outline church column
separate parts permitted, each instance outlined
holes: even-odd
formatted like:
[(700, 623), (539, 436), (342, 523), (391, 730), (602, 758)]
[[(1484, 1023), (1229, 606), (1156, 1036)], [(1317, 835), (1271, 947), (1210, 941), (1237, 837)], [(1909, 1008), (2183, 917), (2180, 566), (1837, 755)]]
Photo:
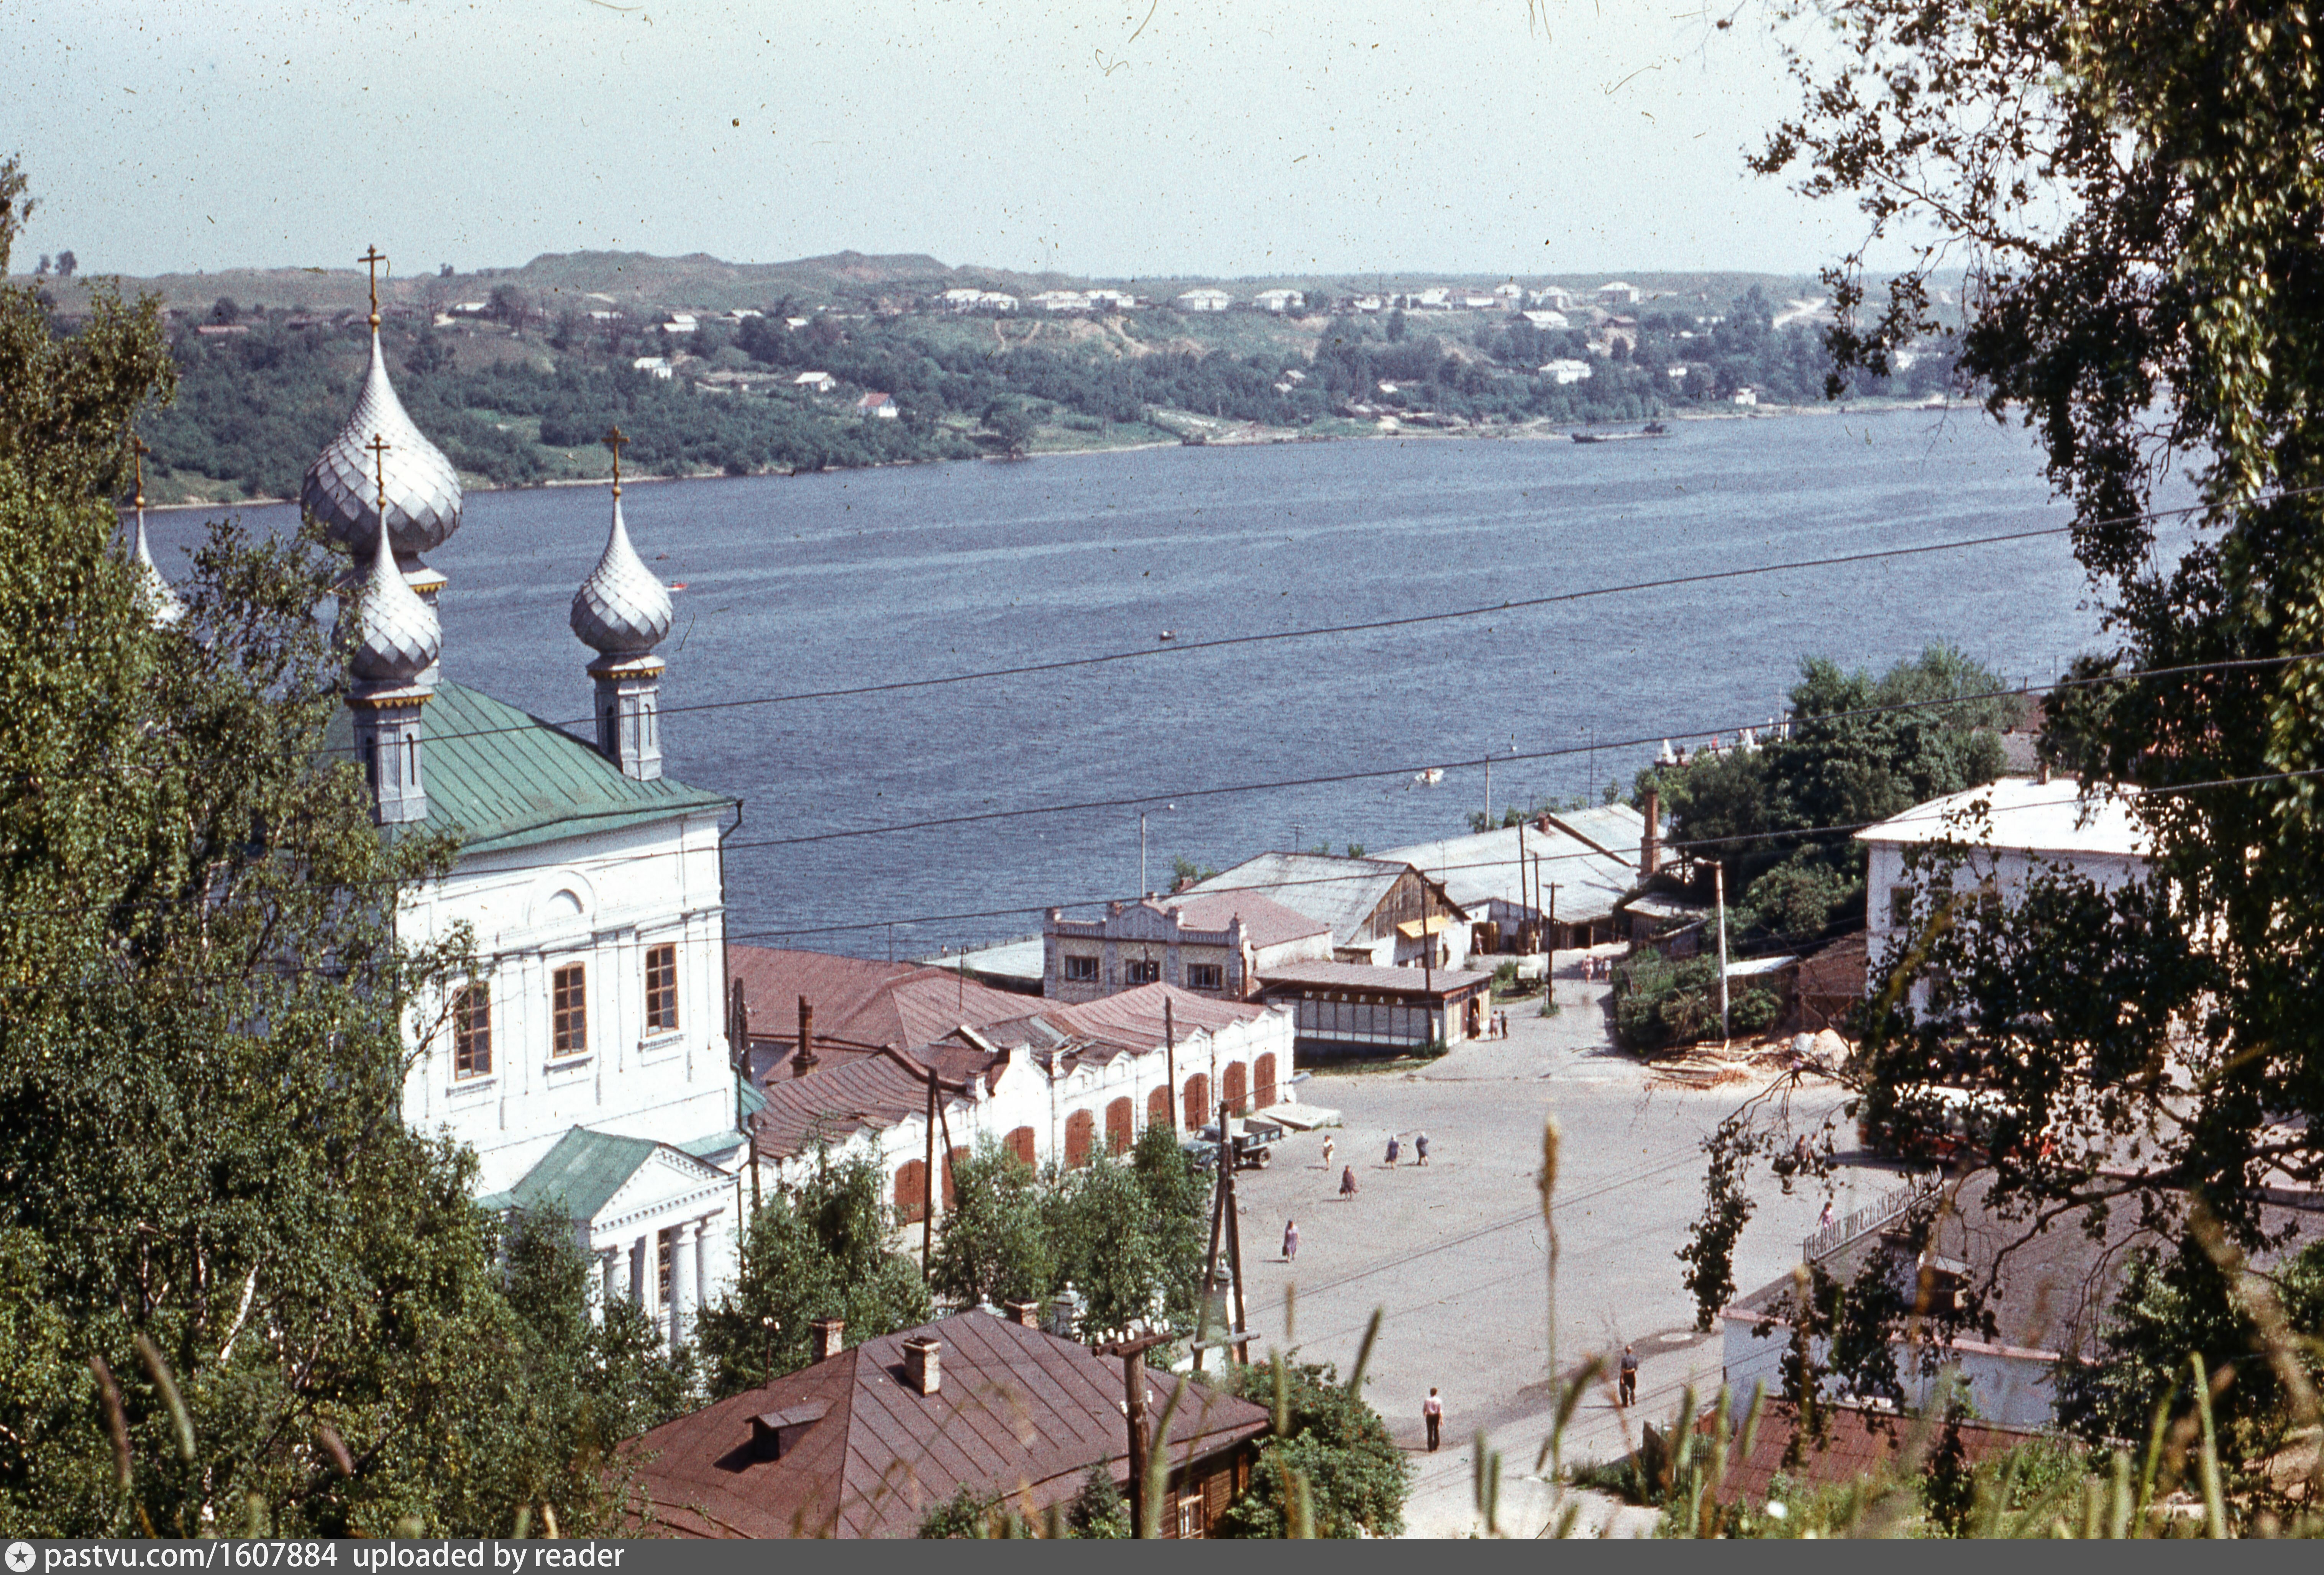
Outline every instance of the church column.
[(719, 1283), (718, 1270), (722, 1240), (722, 1215), (712, 1214), (696, 1220), (695, 1234), (695, 1251), (690, 1265), (695, 1295), (696, 1319), (689, 1322), (688, 1339), (692, 1338), (700, 1308), (710, 1304)]
[(607, 1308), (611, 1306), (621, 1293), (617, 1271), (620, 1257), (619, 1248), (598, 1249), (595, 1256), (598, 1261), (599, 1281), (595, 1312), (598, 1320), (602, 1322)]
[(636, 1302), (636, 1286), (634, 1256), (634, 1244), (626, 1244), (606, 1249), (606, 1278), (609, 1305), (613, 1301)]
[(670, 1291), (669, 1342), (673, 1351), (683, 1347), (690, 1337), (697, 1303), (701, 1222), (689, 1220), (672, 1229), (672, 1266)]

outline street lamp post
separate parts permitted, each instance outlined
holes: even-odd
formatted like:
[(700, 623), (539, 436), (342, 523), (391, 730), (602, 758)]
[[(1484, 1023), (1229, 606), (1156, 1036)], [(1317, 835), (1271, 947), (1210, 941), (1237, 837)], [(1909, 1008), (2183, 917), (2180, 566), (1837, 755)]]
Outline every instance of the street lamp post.
[[(1141, 898), (1151, 893), (1148, 880), (1148, 845), (1147, 824), (1148, 811), (1140, 810), (1139, 818), (1140, 870), (1139, 890)], [(1166, 804), (1163, 807), (1165, 812), (1175, 811), (1175, 804)]]

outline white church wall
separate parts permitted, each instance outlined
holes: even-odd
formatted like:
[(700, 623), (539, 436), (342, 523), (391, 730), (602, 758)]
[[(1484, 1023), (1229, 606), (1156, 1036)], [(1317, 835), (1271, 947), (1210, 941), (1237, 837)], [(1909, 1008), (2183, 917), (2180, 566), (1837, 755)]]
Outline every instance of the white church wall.
[[(492, 1007), (492, 1070), (458, 1076), (447, 1002), (429, 1009), (405, 1090), (406, 1119), (421, 1130), (444, 1129), (478, 1151), (486, 1192), (512, 1185), (572, 1126), (686, 1146), (733, 1128), (735, 1097), (721, 1009), (724, 942), (715, 815), (699, 815), (464, 860), (447, 879), (409, 900), (401, 919), (409, 943), (443, 939), (461, 919), (472, 925)], [(664, 943), (677, 946), (678, 1027), (669, 1033), (646, 1033), (646, 953)], [(575, 962), (584, 968), (586, 1048), (570, 1055), (554, 1053), (554, 972)]]

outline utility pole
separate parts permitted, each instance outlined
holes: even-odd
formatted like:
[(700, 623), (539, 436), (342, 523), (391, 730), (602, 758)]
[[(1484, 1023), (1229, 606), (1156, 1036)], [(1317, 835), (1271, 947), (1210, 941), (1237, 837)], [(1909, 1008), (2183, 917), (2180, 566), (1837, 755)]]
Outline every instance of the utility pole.
[(1140, 874), (1139, 888), (1141, 898), (1151, 890), (1148, 881), (1148, 856), (1147, 824), (1148, 812), (1142, 810), (1139, 816)]
[(1166, 1052), (1166, 1075), (1168, 1080), (1166, 1104), (1170, 1128), (1175, 1136), (1178, 1128), (1177, 1088), (1175, 1067), (1175, 1023), (1171, 999), (1166, 992), (1165, 1001)]
[(1723, 861), (1714, 863), (1714, 873), (1720, 962), (1720, 999), (1723, 1047), (1729, 1037), (1729, 1003), (1727, 930), (1723, 892)]
[(937, 1110), (937, 1081), (933, 1067), (928, 1069), (922, 1209), (923, 1240), (923, 1281), (927, 1285), (932, 1277), (933, 1207)]
[(1492, 827), (1492, 798), (1490, 778), (1490, 756), (1489, 749), (1484, 755), (1485, 784), (1485, 828), (1489, 831)]
[(1146, 1537), (1148, 1523), (1146, 1500), (1151, 1442), (1148, 1435), (1145, 1351), (1171, 1339), (1167, 1332), (1156, 1332), (1098, 1348), (1096, 1355), (1119, 1355), (1124, 1361), (1124, 1406), (1128, 1432), (1130, 1514), (1132, 1537)]
[(1552, 1007), (1555, 1006), (1554, 985), (1554, 897), (1560, 882), (1548, 882), (1548, 898), (1544, 935), (1545, 962), (1544, 977), (1545, 1002)]

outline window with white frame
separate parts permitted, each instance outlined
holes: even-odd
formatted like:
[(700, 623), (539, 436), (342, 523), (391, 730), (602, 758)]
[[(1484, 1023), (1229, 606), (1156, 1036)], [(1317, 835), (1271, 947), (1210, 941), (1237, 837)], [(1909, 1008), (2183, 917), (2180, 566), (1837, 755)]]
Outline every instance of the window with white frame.
[(1099, 979), (1100, 959), (1093, 955), (1077, 955), (1068, 954), (1063, 959), (1064, 979), (1069, 982), (1095, 983)]
[(1188, 963), (1185, 967), (1185, 985), (1189, 990), (1215, 991), (1223, 990), (1223, 966), (1217, 963)]

